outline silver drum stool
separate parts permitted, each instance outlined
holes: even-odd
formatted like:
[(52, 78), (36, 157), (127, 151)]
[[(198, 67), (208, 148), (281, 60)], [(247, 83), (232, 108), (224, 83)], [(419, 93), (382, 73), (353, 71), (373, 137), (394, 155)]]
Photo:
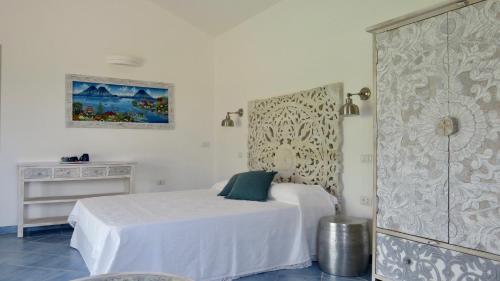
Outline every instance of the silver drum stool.
[(325, 216), (320, 219), (318, 230), (317, 238), (318, 259), (321, 270), (330, 274), (344, 276), (360, 276), (367, 272), (369, 264), (369, 241), (368, 220), (359, 218), (340, 216)]

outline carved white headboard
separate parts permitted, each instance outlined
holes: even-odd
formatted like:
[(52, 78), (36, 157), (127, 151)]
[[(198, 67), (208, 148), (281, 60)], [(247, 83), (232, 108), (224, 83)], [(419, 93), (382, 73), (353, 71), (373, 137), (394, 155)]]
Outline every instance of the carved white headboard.
[(336, 83), (293, 94), (252, 101), (249, 102), (249, 135), (248, 139), (249, 157), (249, 170), (273, 170), (278, 172), (275, 180), (283, 182), (292, 182), (310, 184), (320, 184), (330, 193), (341, 199), (341, 190), (339, 177), (341, 169), (341, 159), (340, 146), (342, 140), (339, 111), (343, 95), (343, 83)]

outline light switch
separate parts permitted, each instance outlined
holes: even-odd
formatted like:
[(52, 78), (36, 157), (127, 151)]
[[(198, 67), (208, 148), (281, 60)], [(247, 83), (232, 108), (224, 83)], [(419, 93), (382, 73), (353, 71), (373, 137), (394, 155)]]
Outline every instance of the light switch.
[(362, 154), (360, 158), (361, 158), (361, 162), (364, 163), (372, 163), (373, 159), (373, 158), (372, 154)]
[(366, 206), (371, 206), (371, 200), (369, 196), (360, 196), (360, 204)]

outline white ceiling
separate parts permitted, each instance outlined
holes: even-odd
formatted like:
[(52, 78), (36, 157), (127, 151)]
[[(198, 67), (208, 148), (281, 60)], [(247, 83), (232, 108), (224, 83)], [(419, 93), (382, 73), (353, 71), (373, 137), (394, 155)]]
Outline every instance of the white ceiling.
[(174, 14), (183, 18), (198, 28), (214, 36), (222, 33), (236, 26), (251, 17), (263, 11), (281, 0), (150, 0)]

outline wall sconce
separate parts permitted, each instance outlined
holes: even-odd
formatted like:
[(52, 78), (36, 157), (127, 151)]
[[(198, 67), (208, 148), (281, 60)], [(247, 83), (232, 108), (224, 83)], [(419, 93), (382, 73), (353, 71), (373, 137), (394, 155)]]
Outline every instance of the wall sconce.
[(140, 58), (132, 56), (126, 55), (108, 55), (106, 58), (106, 63), (114, 65), (130, 66), (135, 67), (141, 66), (143, 62)]
[(359, 93), (348, 93), (347, 96), (345, 104), (341, 106), (340, 111), (340, 115), (345, 116), (355, 116), (359, 115), (359, 107), (353, 103), (351, 96), (357, 95), (359, 96), (361, 100), (367, 100), (371, 97), (371, 92), (369, 88), (365, 87), (361, 89)]
[(234, 127), (234, 122), (231, 118), (230, 115), (232, 114), (237, 115), (240, 117), (244, 116), (243, 115), (243, 110), (241, 107), (240, 109), (234, 112), (227, 112), (226, 118), (222, 120), (221, 125), (223, 127)]

